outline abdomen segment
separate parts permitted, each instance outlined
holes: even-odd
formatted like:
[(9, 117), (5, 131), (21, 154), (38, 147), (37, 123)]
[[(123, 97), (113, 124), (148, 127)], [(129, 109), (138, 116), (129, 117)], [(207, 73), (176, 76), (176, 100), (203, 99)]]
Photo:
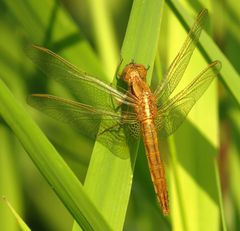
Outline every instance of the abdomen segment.
[(160, 154), (158, 145), (158, 141), (156, 129), (152, 120), (150, 119), (142, 122), (141, 127), (147, 156), (150, 173), (157, 197), (161, 205), (163, 212), (164, 216), (169, 214), (169, 209), (168, 194), (166, 184), (164, 168), (163, 164), (160, 158)]

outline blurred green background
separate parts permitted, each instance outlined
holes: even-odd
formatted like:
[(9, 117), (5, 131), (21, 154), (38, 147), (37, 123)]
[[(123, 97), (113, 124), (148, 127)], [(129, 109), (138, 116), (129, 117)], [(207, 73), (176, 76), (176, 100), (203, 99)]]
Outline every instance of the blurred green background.
[[(30, 44), (37, 44), (48, 48), (63, 56), (69, 61), (87, 72), (107, 81), (114, 75), (115, 69), (120, 59), (120, 51), (132, 6), (132, 1), (123, 0), (101, 1), (100, 5), (90, 0), (81, 0), (60, 1), (46, 0), (35, 2), (28, 0), (0, 0), (0, 77), (10, 89), (17, 99), (35, 119), (41, 128), (82, 182), (84, 181), (94, 142), (81, 135), (79, 131), (51, 119), (29, 107), (26, 103), (26, 96), (32, 93), (43, 93), (50, 92), (67, 96), (66, 90), (44, 77), (36, 68), (27, 57), (25, 53), (26, 47)], [(240, 189), (239, 185), (240, 173), (240, 116), (239, 105), (222, 83), (218, 81), (196, 107), (190, 115), (189, 119), (174, 137), (175, 147), (179, 164), (178, 173), (174, 175), (176, 156), (165, 157), (166, 166), (170, 188), (170, 197), (171, 209), (174, 209), (174, 203), (177, 199), (175, 192), (179, 190), (172, 179), (177, 176), (185, 181), (179, 180), (185, 206), (186, 222), (188, 230), (221, 230), (224, 217), (221, 218), (219, 205), (222, 198), (226, 225), (229, 230), (240, 230)], [(69, 213), (40, 174), (10, 129), (0, 117), (0, 177), (1, 196), (6, 196), (13, 206), (32, 230), (72, 230), (73, 219)], [(178, 227), (178, 212), (174, 210), (172, 218), (164, 218), (156, 201), (142, 145), (141, 144), (135, 169), (132, 190), (125, 223), (124, 230), (185, 230)], [(209, 8), (209, 15), (207, 30), (236, 72), (240, 72), (240, 17), (239, 4), (237, 0), (220, 1), (179, 1), (193, 16), (203, 8)], [(164, 7), (159, 45), (159, 56), (162, 72), (165, 73), (167, 68), (186, 36), (180, 24), (167, 3)], [(0, 230), (18, 230), (18, 224), (3, 201), (0, 204)], [(196, 73), (206, 65), (197, 52), (192, 59), (192, 68)], [(217, 190), (217, 173), (219, 168), (222, 195)], [(101, 19), (106, 21), (107, 28), (100, 28), (96, 22)], [(98, 7), (104, 7), (103, 15), (98, 15)], [(183, 154), (189, 152), (196, 156), (191, 159)], [(209, 150), (200, 151), (203, 145)], [(214, 168), (214, 158), (219, 167)], [(203, 112), (198, 109), (205, 106)], [(192, 226), (189, 220), (195, 220)], [(186, 143), (181, 139), (186, 136)], [(174, 149), (172, 145), (170, 140), (170, 149)], [(193, 188), (198, 187), (197, 194)], [(192, 129), (197, 120), (198, 124)], [(214, 57), (221, 61), (221, 57)]]

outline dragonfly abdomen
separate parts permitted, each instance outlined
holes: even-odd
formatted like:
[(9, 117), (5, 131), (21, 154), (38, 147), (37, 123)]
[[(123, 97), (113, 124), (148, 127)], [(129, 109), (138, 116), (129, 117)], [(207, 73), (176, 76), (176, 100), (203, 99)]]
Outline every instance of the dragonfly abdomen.
[(149, 168), (151, 176), (157, 197), (161, 205), (163, 212), (164, 215), (168, 215), (169, 211), (168, 193), (167, 190), (165, 176), (164, 167), (162, 162), (160, 158), (160, 154), (158, 145), (158, 141), (156, 129), (153, 120), (149, 119), (142, 122), (141, 125), (142, 132), (148, 161)]

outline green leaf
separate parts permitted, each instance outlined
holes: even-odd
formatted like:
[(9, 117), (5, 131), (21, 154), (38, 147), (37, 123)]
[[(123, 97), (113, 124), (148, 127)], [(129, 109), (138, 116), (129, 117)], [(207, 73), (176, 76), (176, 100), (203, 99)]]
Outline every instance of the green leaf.
[(81, 184), (76, 177), (41, 131), (35, 124), (29, 116), (17, 102), (11, 93), (0, 79), (0, 112), (2, 116), (14, 132), (31, 158), (42, 174), (62, 201), (79, 224), (86, 230), (110, 230), (108, 225), (86, 194)]
[[(24, 210), (21, 208), (23, 207), (21, 202), (22, 196), (21, 184), (19, 182), (20, 177), (15, 165), (16, 161), (16, 156), (12, 154), (18, 150), (16, 147), (16, 139), (12, 138), (11, 132), (5, 125), (4, 127), (1, 123), (0, 128), (1, 151), (0, 158), (0, 174), (1, 178), (0, 183), (0, 187), (1, 195), (6, 195), (9, 199), (10, 197), (13, 204), (16, 210), (20, 211)], [(15, 219), (12, 215), (8, 210), (4, 203), (0, 203), (0, 215), (1, 219), (0, 226), (0, 230), (19, 230), (18, 224), (16, 223)]]
[(117, 60), (119, 56), (117, 43), (116, 38), (114, 33), (114, 29), (110, 15), (110, 10), (108, 9), (108, 5), (106, 1), (102, 0), (97, 1), (93, 0), (88, 0), (89, 9), (93, 24), (93, 29), (95, 33), (95, 39), (100, 55), (105, 72), (110, 79), (114, 74), (115, 68), (117, 64)]
[(11, 212), (12, 212), (13, 215), (16, 219), (18, 223), (21, 230), (24, 231), (31, 231), (31, 230), (23, 220), (20, 216), (15, 210), (6, 198), (7, 197), (3, 197), (3, 198)]
[[(178, 130), (170, 140), (171, 166), (170, 176), (171, 192), (170, 196), (171, 214), (171, 218), (173, 229), (184, 230), (215, 230), (219, 227), (221, 200), (221, 192), (219, 186), (219, 180), (216, 168), (216, 156), (219, 144), (218, 139), (219, 133), (218, 122), (216, 90), (216, 81), (209, 88), (189, 114), (188, 119)], [(206, 64), (200, 54), (196, 51), (192, 58), (182, 81), (180, 87), (186, 86)], [(216, 46), (204, 32), (200, 38), (200, 51), (203, 55), (204, 59), (209, 62), (216, 58), (222, 61), (219, 56), (214, 57)], [(183, 36), (183, 31), (179, 29), (179, 24), (173, 23), (172, 28), (170, 24), (173, 20), (169, 19), (170, 34), (167, 41), (171, 55), (176, 52), (176, 46), (180, 45), (175, 43), (176, 39), (181, 40)], [(178, 21), (186, 27), (188, 32), (191, 23), (186, 23), (183, 19), (187, 18), (187, 13), (174, 1), (172, 2), (168, 1), (169, 8), (173, 11)], [(212, 47), (205, 50), (205, 46), (209, 46), (210, 43)], [(193, 21), (188, 18), (187, 22)]]
[[(124, 223), (131, 189), (134, 167), (136, 158), (137, 144), (133, 147), (134, 151), (128, 154), (128, 159), (121, 159), (109, 151), (98, 143), (96, 143), (92, 156), (84, 186), (90, 197), (95, 203), (97, 207), (101, 210), (104, 216), (110, 223), (113, 230), (122, 230)], [(162, 13), (163, 1), (161, 0), (153, 0), (147, 1), (135, 0), (133, 4), (121, 54), (123, 61), (120, 69), (133, 60), (137, 63), (141, 63), (146, 66), (150, 65), (150, 69), (148, 73), (148, 77), (151, 76), (153, 65), (157, 50), (157, 45), (159, 37), (160, 25)]]

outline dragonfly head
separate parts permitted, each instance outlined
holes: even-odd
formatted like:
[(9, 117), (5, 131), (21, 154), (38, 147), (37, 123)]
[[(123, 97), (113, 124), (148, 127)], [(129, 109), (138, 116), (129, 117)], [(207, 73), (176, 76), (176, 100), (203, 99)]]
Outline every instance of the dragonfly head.
[(141, 80), (146, 81), (147, 69), (143, 66), (145, 65), (140, 64), (130, 63), (124, 69), (121, 76), (124, 81), (128, 83), (128, 85), (132, 85), (132, 82), (135, 81), (140, 78)]

